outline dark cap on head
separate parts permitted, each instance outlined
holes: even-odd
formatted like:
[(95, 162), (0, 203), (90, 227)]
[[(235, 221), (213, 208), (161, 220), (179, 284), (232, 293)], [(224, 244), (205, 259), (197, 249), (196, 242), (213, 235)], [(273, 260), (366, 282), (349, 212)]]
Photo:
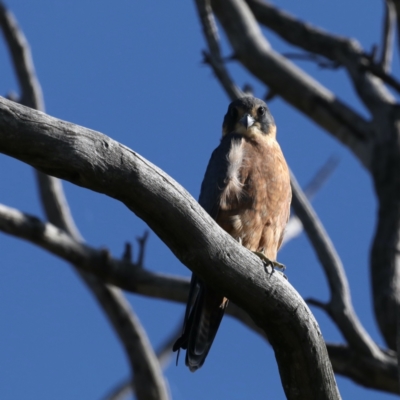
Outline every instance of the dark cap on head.
[(257, 126), (260, 131), (265, 134), (268, 134), (275, 130), (275, 123), (267, 105), (263, 100), (250, 96), (247, 96), (234, 100), (229, 106), (223, 122), (223, 135), (236, 131), (238, 123), (244, 124), (248, 129), (248, 121), (250, 121)]

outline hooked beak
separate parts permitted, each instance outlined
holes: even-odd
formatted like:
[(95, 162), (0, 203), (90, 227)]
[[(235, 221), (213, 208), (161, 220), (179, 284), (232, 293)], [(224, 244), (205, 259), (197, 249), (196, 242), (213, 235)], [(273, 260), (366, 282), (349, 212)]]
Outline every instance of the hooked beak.
[(240, 123), (247, 129), (252, 126), (255, 122), (255, 120), (251, 115), (247, 114), (246, 114), (239, 120), (239, 124)]

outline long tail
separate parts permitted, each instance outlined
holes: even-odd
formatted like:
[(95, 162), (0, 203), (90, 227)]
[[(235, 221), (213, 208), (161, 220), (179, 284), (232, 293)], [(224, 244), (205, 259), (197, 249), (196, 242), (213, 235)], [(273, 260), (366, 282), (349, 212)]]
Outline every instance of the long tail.
[(200, 368), (203, 364), (211, 347), (228, 303), (228, 299), (214, 292), (212, 289), (205, 285), (193, 274), (186, 311), (182, 336), (174, 343), (173, 350), (175, 351), (181, 348), (187, 350), (185, 362), (189, 369), (193, 372)]

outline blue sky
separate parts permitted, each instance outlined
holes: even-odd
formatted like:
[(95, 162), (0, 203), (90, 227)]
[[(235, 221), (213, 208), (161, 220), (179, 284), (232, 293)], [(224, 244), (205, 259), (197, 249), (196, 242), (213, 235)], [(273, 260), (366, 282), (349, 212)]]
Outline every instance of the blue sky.
[[(201, 53), (205, 46), (193, 2), (138, 2), (123, 0), (117, 2), (74, 0), (68, 2), (9, 0), (7, 4), (16, 16), (31, 45), (36, 69), (43, 89), (47, 113), (51, 115), (101, 132), (130, 147), (164, 170), (197, 198), (207, 162), (220, 137), (221, 126), (229, 101), (207, 66), (203, 65)], [(129, 373), (127, 360), (115, 335), (96, 303), (69, 265), (34, 246), (0, 233), (0, 249), (2, 257), (0, 288), (0, 397), (6, 399), (98, 399)], [(289, 163), (301, 184), (306, 184), (321, 165), (333, 154), (341, 159), (337, 170), (315, 199), (314, 206), (338, 250), (347, 272), (355, 308), (363, 324), (378, 343), (383, 344), (373, 318), (368, 271), (368, 254), (375, 223), (376, 202), (370, 177), (349, 151), (298, 112), (278, 98), (269, 103), (278, 127), (278, 139)], [(264, 341), (234, 320), (225, 317), (204, 368), (192, 375), (182, 363), (176, 368), (173, 362), (165, 372), (174, 399), (284, 399), (273, 351)], [(146, 224), (130, 212), (124, 205), (102, 195), (65, 183), (65, 189), (74, 218), (84, 238), (90, 245), (109, 248), (115, 257), (121, 255), (125, 241), (133, 241), (146, 230)], [(357, 38), (367, 50), (381, 39), (382, 1), (346, 1), (304, 0), (300, 2), (279, 0), (278, 6), (332, 32)], [(285, 246), (278, 259), (286, 265), (289, 280), (302, 296), (327, 300), (329, 296), (325, 279), (306, 237), (302, 235)], [(0, 154), (0, 202), (43, 218), (31, 168)], [(182, 320), (184, 306), (129, 294), (128, 298), (156, 348)], [(311, 63), (299, 62), (300, 66), (364, 115), (368, 115), (357, 99), (343, 71), (322, 70)], [(151, 232), (145, 262), (147, 269), (189, 277), (189, 272), (155, 235)], [(342, 398), (390, 399), (394, 396), (363, 389), (347, 379), (337, 377)], [(4, 42), (0, 42), (0, 94), (4, 95), (17, 87)], [(341, 335), (322, 311), (312, 309), (328, 342), (343, 342)], [(262, 97), (267, 90), (234, 62), (229, 67), (238, 84), (252, 83), (257, 97)], [(294, 49), (282, 43), (273, 33), (265, 32), (275, 49), (283, 52)], [(225, 53), (229, 55), (229, 47), (224, 45)]]

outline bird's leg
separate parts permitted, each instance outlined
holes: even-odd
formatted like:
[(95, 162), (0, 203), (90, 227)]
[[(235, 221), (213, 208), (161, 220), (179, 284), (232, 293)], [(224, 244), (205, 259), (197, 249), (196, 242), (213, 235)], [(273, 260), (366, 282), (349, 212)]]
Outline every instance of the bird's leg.
[[(287, 279), (286, 275), (282, 272), (286, 269), (286, 266), (276, 261), (273, 261), (266, 257), (264, 253), (264, 248), (263, 248), (259, 251), (251, 251), (260, 258), (266, 267), (271, 266), (272, 270), (271, 273), (275, 272), (275, 268), (279, 269), (281, 271), (277, 271), (279, 272)], [(242, 244), (242, 238), (238, 236), (237, 240), (239, 244)]]
[(273, 261), (266, 257), (264, 253), (264, 249), (262, 247), (261, 251), (253, 251), (253, 253), (259, 257), (266, 265), (270, 265), (273, 268), (277, 268), (283, 271), (286, 269), (285, 265), (282, 264), (276, 261)]

